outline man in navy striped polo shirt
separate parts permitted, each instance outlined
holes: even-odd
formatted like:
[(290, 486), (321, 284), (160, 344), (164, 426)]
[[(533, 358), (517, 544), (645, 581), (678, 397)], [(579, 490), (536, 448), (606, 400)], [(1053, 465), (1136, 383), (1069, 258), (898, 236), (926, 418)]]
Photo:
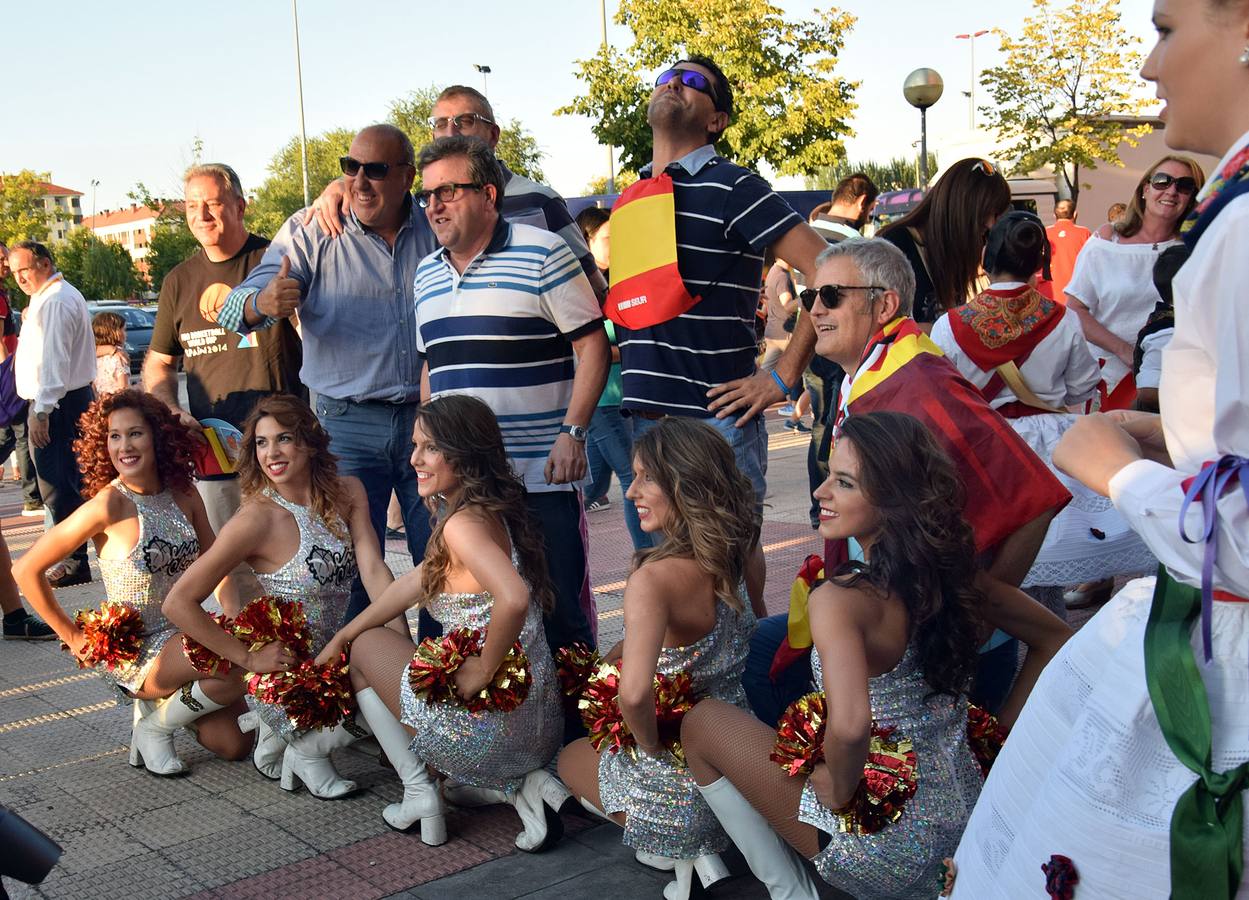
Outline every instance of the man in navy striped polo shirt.
[(510, 463), (526, 484), (528, 506), (543, 530), (548, 566), (556, 594), (556, 609), (547, 617), (546, 632), (552, 651), (576, 641), (594, 642), (579, 596), (586, 576), (586, 555), (579, 528), (580, 504), (574, 485), (586, 475), (585, 432), (606, 379), (610, 353), (597, 300), (575, 256), (560, 236), (532, 226), (507, 222), (498, 212), (505, 185), (492, 150), (478, 138), (442, 137), (423, 149), (418, 160), (423, 188), (417, 196), (442, 247), (421, 261), (414, 276), (418, 350), (425, 354), (428, 397), (460, 392), (481, 398), (497, 413)]
[[(782, 396), (777, 380), (790, 387), (800, 380), (814, 347), (814, 332), (803, 316), (773, 374), (756, 372), (756, 343), (752, 326), (762, 281), (763, 258), (767, 248), (811, 278), (816, 257), (828, 244), (756, 174), (717, 155), (713, 146), (730, 123), (733, 98), (728, 80), (712, 60), (694, 55), (661, 74), (647, 110), (653, 134), (653, 163), (641, 173), (666, 172), (673, 180), (678, 269), (690, 295), (702, 298), (688, 312), (656, 326), (633, 330), (618, 327), (624, 407), (634, 416), (635, 438), (665, 414), (698, 417), (718, 428), (733, 447), (738, 464), (751, 480), (760, 504), (766, 492), (767, 432), (760, 411)], [(762, 552), (755, 561), (762, 573)]]

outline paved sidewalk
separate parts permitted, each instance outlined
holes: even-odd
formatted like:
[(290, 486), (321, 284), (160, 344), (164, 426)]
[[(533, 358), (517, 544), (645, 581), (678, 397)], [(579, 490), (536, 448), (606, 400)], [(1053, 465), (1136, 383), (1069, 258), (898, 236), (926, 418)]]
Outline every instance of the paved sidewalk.
[[(448, 844), (427, 848), (415, 837), (390, 831), (380, 817), (381, 807), (402, 795), (394, 774), (369, 756), (349, 749), (334, 754), (338, 770), (361, 785), (361, 794), (341, 801), (319, 801), (303, 791), (284, 793), (249, 764), (218, 761), (183, 733), (177, 739), (178, 753), (192, 769), (188, 778), (159, 779), (126, 764), (130, 725), (128, 712), (93, 673), (78, 671), (56, 643), (0, 643), (0, 801), (47, 832), (66, 849), (60, 864), (37, 890), (7, 879), (3, 884), (13, 897), (261, 897), (446, 898), (475, 895), (490, 898), (535, 897), (658, 897), (671, 876), (640, 866), (620, 843), (620, 829), (580, 815), (565, 816), (567, 838), (551, 852), (535, 856), (513, 850), (520, 822), (510, 806), (451, 812)], [(768, 499), (763, 537), (771, 577), (766, 595), (770, 611), (784, 609), (793, 575), (804, 556), (820, 549), (807, 523), (806, 437), (783, 432), (773, 415)], [(598, 607), (599, 643), (607, 647), (621, 636), (621, 595), (631, 553), (617, 484), (612, 486), (612, 506), (589, 515), (593, 583)], [(0, 485), (0, 526), (14, 556), (20, 555), (44, 530), (40, 520), (21, 518), (19, 489), (9, 480)], [(68, 611), (99, 604), (104, 594), (98, 580), (56, 593)], [(748, 874), (715, 888), (722, 899), (766, 897), (766, 891)], [(390, 541), (386, 558), (398, 574), (411, 566), (399, 542)], [(728, 856), (731, 869), (746, 873), (740, 857)]]

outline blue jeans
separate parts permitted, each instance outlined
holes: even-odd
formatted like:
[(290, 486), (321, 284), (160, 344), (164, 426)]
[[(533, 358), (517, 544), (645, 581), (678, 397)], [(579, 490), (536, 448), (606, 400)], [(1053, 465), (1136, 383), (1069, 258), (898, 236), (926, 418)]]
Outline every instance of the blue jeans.
[[(396, 404), (369, 401), (361, 402), (318, 396), (316, 412), (331, 439), (330, 450), (339, 457), (339, 473), (360, 479), (366, 492), (370, 517), (380, 546), (384, 547), (386, 512), (392, 489), (398, 497), (410, 552), (414, 565), (422, 562), (431, 529), (431, 515), (418, 493), (416, 474), (410, 463), (412, 448), (411, 440), (418, 403)], [(366, 607), (369, 600), (357, 576), (346, 618), (348, 622)], [(422, 610), (422, 634), (425, 630), (427, 614)]]
[[(741, 428), (735, 426), (736, 417), (731, 415), (721, 419), (713, 417), (698, 419), (703, 423), (716, 429), (728, 442), (733, 451), (738, 466), (749, 479), (754, 489), (757, 509), (761, 510), (766, 492), (766, 477), (768, 458), (768, 436), (762, 415), (757, 415)], [(633, 435), (635, 441), (648, 431), (656, 426), (660, 420), (633, 416)]]
[(742, 684), (752, 710), (758, 719), (773, 727), (790, 703), (814, 689), (822, 689), (822, 685), (813, 688), (813, 675), (809, 654), (798, 659), (779, 674), (776, 682), (770, 678), (770, 669), (776, 653), (787, 634), (788, 613), (782, 613), (760, 620), (752, 637), (742, 677)]
[(624, 517), (635, 551), (653, 546), (652, 537), (641, 529), (635, 505), (626, 495), (633, 481), (632, 462), (632, 423), (623, 417), (618, 406), (597, 407), (590, 422), (587, 444), (587, 452), (591, 481), (585, 493), (586, 500), (595, 500), (606, 493), (611, 471), (615, 473), (619, 482), (624, 503)]

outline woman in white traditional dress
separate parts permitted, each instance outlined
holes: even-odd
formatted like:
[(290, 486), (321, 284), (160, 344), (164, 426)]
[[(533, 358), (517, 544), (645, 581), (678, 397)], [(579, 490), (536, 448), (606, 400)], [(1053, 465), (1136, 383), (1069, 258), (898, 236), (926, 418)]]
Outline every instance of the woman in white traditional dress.
[(955, 897), (1046, 897), (1046, 877), (1039, 868), (1062, 856), (1050, 870), (1075, 870), (1079, 897), (1249, 898), (1244, 876), (1243, 789), (1249, 779), (1249, 468), (1249, 313), (1243, 297), (1249, 274), (1249, 56), (1249, 3), (1244, 0), (1155, 0), (1154, 19), (1159, 39), (1142, 72), (1165, 101), (1166, 139), (1172, 147), (1224, 155), (1183, 232), (1193, 254), (1173, 281), (1177, 329), (1162, 358), (1161, 417), (1127, 412), (1086, 417), (1068, 431), (1055, 452), (1055, 464), (1111, 499), (1164, 564), (1157, 579), (1132, 581), (1069, 642), (1045, 670), (995, 764), (956, 854)]

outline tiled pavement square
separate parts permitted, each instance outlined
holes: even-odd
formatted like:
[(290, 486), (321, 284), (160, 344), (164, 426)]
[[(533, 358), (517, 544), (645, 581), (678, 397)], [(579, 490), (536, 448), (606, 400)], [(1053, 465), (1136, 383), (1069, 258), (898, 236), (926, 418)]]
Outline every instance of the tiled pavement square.
[(298, 862), (317, 855), (317, 849), (297, 838), (274, 823), (253, 820), (240, 825), (167, 846), (162, 851), (163, 857), (207, 887), (213, 888)]

